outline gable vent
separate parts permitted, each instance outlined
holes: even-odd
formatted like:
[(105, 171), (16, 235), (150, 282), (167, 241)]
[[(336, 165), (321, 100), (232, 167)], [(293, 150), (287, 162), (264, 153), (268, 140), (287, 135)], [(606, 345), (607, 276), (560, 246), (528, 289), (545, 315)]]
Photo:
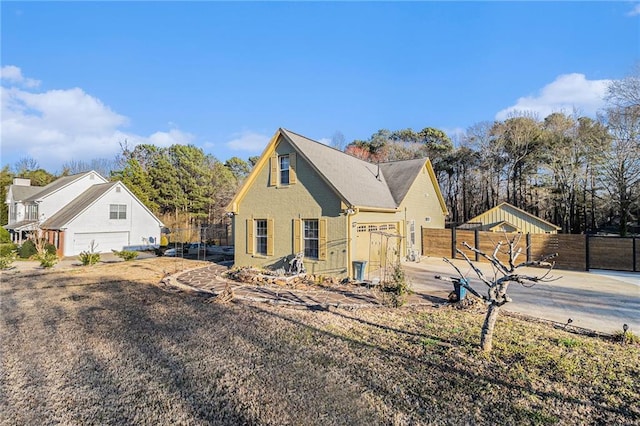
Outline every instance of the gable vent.
[(116, 192), (119, 193), (121, 192), (121, 189), (118, 185), (116, 188)]
[(425, 220), (426, 223), (431, 222), (431, 217), (426, 217)]
[(90, 174), (89, 178), (90, 180), (94, 180), (95, 179), (95, 175), (94, 174)]

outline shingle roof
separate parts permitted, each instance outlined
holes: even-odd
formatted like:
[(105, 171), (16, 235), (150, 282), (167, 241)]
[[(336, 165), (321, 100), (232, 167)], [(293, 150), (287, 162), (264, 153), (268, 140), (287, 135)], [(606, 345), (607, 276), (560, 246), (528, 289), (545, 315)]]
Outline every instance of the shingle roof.
[(91, 171), (82, 173), (68, 176), (61, 177), (57, 179), (49, 184), (43, 187), (39, 188), (41, 190), (36, 193), (32, 195), (24, 201), (35, 201), (41, 199), (46, 196), (60, 189), (78, 179), (93, 172)]
[(13, 201), (22, 201), (26, 200), (42, 190), (44, 187), (34, 186), (14, 185), (10, 185), (10, 189), (13, 197)]
[(112, 188), (120, 182), (108, 182), (110, 183), (98, 184), (92, 186), (44, 222), (40, 227), (44, 229), (59, 229), (65, 226), (74, 218), (106, 193)]
[(32, 230), (36, 228), (38, 223), (38, 221), (32, 220), (23, 220), (23, 221), (12, 223), (14, 224), (8, 224), (3, 226), (5, 229), (10, 230), (19, 231), (28, 230)]
[(343, 152), (285, 129), (281, 129), (282, 134), (296, 147), (301, 155), (305, 157), (310, 164), (315, 167), (344, 199), (349, 205), (392, 209), (397, 208), (407, 194), (410, 186), (425, 163), (427, 159), (421, 159), (384, 163), (377, 165), (358, 159)]
[(404, 199), (417, 176), (425, 165), (426, 159), (424, 158), (383, 163), (381, 163), (380, 167), (385, 177), (390, 190), (395, 202), (399, 205)]

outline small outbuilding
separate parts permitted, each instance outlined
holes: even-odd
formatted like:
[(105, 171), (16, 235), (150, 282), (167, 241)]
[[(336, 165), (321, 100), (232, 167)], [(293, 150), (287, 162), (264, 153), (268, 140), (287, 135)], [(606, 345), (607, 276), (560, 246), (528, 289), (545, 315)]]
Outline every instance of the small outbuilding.
[(477, 229), (481, 231), (499, 232), (504, 233), (520, 232), (525, 234), (529, 233), (534, 234), (556, 234), (561, 228), (549, 222), (529, 213), (506, 202), (504, 202), (491, 209), (471, 219), (459, 227), (462, 229)]

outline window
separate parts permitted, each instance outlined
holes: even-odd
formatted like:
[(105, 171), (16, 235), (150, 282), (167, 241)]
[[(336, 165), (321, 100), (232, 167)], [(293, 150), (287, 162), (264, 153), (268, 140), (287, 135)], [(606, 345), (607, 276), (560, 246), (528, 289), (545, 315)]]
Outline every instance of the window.
[(255, 220), (255, 228), (256, 250), (256, 254), (263, 255), (267, 255), (267, 243), (268, 239), (267, 226), (267, 220), (261, 219), (259, 220)]
[(111, 204), (110, 207), (110, 214), (109, 218), (112, 219), (126, 219), (126, 208), (127, 206), (123, 204)]
[(320, 219), (293, 219), (293, 253), (303, 252), (306, 258), (317, 260), (327, 260), (327, 219), (322, 218)]
[(30, 204), (26, 205), (26, 215), (25, 219), (28, 220), (38, 220), (38, 205), (36, 204)]
[(305, 257), (317, 259), (319, 256), (319, 228), (317, 219), (312, 219), (310, 220), (303, 220), (304, 231), (303, 235), (304, 245), (304, 253)]
[(13, 221), (15, 221), (17, 216), (17, 204), (15, 203), (11, 203), (10, 206), (10, 219)]
[(415, 220), (412, 220), (411, 219), (409, 229), (410, 227), (410, 241), (411, 247), (414, 247), (416, 242), (415, 225)]
[(270, 158), (270, 163), (269, 186), (274, 187), (287, 187), (296, 183), (297, 182), (296, 173), (296, 152), (288, 152), (290, 153), (279, 155), (275, 152)]
[(290, 162), (289, 155), (283, 155), (279, 157), (280, 182), (281, 185), (288, 185), (290, 182)]
[(246, 223), (247, 227), (247, 253), (251, 255), (268, 256), (274, 256), (274, 219), (247, 219)]

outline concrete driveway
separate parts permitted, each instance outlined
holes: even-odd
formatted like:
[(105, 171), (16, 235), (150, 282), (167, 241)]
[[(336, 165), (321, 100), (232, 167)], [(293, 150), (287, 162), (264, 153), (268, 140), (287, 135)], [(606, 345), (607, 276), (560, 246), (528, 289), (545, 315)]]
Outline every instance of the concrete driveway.
[[(552, 275), (561, 279), (548, 283), (539, 283), (532, 287), (528, 288), (516, 283), (511, 283), (508, 292), (514, 301), (503, 306), (504, 310), (523, 314), (560, 323), (566, 323), (569, 318), (573, 320), (572, 325), (604, 333), (614, 333), (621, 330), (625, 322), (636, 335), (640, 335), (640, 273), (601, 271), (580, 272), (561, 270), (553, 270)], [(455, 276), (455, 271), (440, 258), (422, 258), (421, 263), (404, 263), (405, 270), (415, 292), (446, 298), (452, 289), (452, 284), (434, 279), (435, 275)], [(454, 263), (470, 280), (472, 287), (482, 294), (486, 294), (486, 286), (476, 277), (475, 273), (465, 261), (455, 259)], [(487, 277), (493, 277), (492, 265), (475, 262)], [(541, 269), (533, 268), (521, 268), (521, 272), (532, 275), (540, 275)]]

